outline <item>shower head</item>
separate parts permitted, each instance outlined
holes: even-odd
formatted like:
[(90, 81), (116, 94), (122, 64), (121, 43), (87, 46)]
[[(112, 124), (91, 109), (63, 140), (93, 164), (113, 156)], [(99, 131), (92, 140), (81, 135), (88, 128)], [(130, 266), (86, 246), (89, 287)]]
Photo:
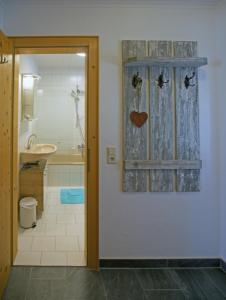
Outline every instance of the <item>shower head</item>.
[(71, 95), (74, 99), (74, 100), (78, 101), (81, 99), (79, 97), (83, 95), (84, 95), (84, 91), (82, 91), (80, 90), (78, 85), (76, 85), (76, 90), (72, 90)]
[(76, 90), (76, 93), (73, 89), (71, 92), (71, 97), (73, 97), (75, 101), (79, 101), (80, 100), (78, 94)]
[(77, 84), (76, 88), (76, 92), (78, 96), (79, 94), (80, 96), (81, 92), (79, 88)]

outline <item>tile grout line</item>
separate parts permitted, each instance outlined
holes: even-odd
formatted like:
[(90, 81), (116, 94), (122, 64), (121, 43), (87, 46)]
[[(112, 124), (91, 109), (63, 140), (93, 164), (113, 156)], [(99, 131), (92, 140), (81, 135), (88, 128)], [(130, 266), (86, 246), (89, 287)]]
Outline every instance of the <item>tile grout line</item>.
[(172, 278), (170, 279), (174, 281), (172, 282), (176, 282), (175, 283), (183, 293), (184, 288), (183, 290), (183, 284), (182, 286), (181, 282), (178, 277), (179, 277), (175, 272), (175, 271), (169, 268), (167, 269), (168, 271), (169, 277)]
[(24, 300), (28, 299), (27, 298), (27, 296), (30, 284), (32, 271), (33, 267), (30, 267), (29, 275), (27, 287), (26, 289), (25, 296)]
[(136, 271), (136, 270), (133, 269), (133, 272), (137, 281), (139, 285), (143, 291), (144, 293), (145, 291), (145, 290), (143, 286), (141, 281), (140, 280)]
[(104, 281), (103, 276), (100, 271), (100, 276), (103, 288), (106, 300), (110, 300), (109, 299), (106, 287)]
[(226, 293), (225, 295), (224, 293), (215, 283), (208, 273), (205, 272), (205, 270), (202, 270), (202, 271), (209, 279), (213, 285), (214, 286), (215, 286), (218, 291), (225, 297), (226, 297)]
[(158, 288), (160, 289), (156, 289), (152, 288), (154, 289), (144, 289), (144, 291), (183, 291), (183, 289), (178, 289), (180, 288), (176, 289), (162, 289)]
[(100, 267), (100, 269), (107, 269), (118, 270), (116, 269), (123, 270), (129, 270), (133, 269), (138, 270), (189, 270), (206, 269), (222, 269), (219, 267)]
[[(182, 280), (181, 280), (179, 276), (174, 270), (170, 269), (170, 272), (171, 276), (174, 280), (178, 286), (179, 286), (182, 293), (185, 297), (186, 299), (187, 297), (187, 295), (185, 294), (189, 294), (189, 290), (187, 288), (186, 284), (184, 284)], [(180, 269), (182, 268), (177, 268)]]

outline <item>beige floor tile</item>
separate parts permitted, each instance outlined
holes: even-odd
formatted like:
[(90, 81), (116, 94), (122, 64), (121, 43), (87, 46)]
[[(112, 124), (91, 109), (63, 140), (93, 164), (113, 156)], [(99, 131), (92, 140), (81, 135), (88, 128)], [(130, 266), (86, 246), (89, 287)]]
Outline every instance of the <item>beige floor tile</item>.
[(67, 255), (67, 265), (70, 266), (86, 266), (86, 257), (85, 252), (68, 252)]
[(58, 194), (59, 190), (59, 187), (54, 187), (50, 186), (52, 187), (48, 187), (48, 194), (51, 194), (49, 193), (53, 194), (56, 193), (54, 194)]
[(35, 237), (34, 239), (33, 237), (32, 247), (32, 251), (55, 251), (55, 238), (53, 237)]
[(84, 224), (85, 208), (85, 204), (71, 205), (63, 205), (60, 201), (60, 189), (63, 187), (50, 187), (48, 190), (48, 194), (45, 200), (45, 207), (42, 216), (38, 219), (36, 228), (26, 229), (19, 228), (18, 245), (19, 250), (15, 260), (15, 265), (31, 265), (54, 266), (86, 266), (86, 256), (84, 252), (84, 246), (85, 228)]
[(31, 236), (35, 237), (40, 236), (44, 236), (45, 234), (45, 226), (46, 226), (45, 224), (37, 223), (37, 226), (34, 228), (25, 229), (23, 233), (21, 233), (21, 236)]
[(18, 225), (18, 235), (19, 235), (23, 234), (26, 229), (23, 228)]
[(56, 237), (56, 251), (78, 251), (78, 241), (76, 237)]
[(85, 218), (84, 214), (79, 213), (81, 214), (77, 214), (75, 215), (76, 221), (76, 223), (80, 224), (78, 223), (80, 223), (84, 224), (85, 222)]
[(84, 213), (85, 214), (86, 207), (85, 204), (78, 204), (78, 208), (80, 211), (80, 213)]
[(58, 193), (56, 193), (48, 192), (47, 195), (48, 196), (44, 199), (48, 201), (50, 199), (58, 199)]
[(71, 224), (75, 223), (75, 216), (73, 214), (69, 214), (63, 213), (65, 214), (58, 214), (57, 217), (57, 223), (67, 224)]
[(48, 214), (53, 214), (62, 213), (60, 212), (64, 213), (64, 207), (60, 205), (56, 206), (52, 206), (46, 207), (45, 212)]
[(64, 209), (59, 210), (56, 214), (57, 216), (60, 215), (65, 215), (65, 213)]
[(18, 239), (18, 250), (21, 251), (29, 251), (31, 250), (32, 240), (33, 242), (33, 237), (27, 236), (28, 237), (23, 236), (19, 236)]
[(81, 209), (74, 204), (64, 204), (64, 209), (65, 213), (73, 213), (71, 212), (76, 213), (81, 213)]
[(84, 224), (66, 224), (66, 235), (69, 236), (85, 236), (85, 228)]
[(78, 236), (77, 238), (79, 247), (79, 251), (85, 251), (86, 245), (84, 236)]
[(46, 266), (66, 266), (67, 264), (67, 253), (65, 252), (43, 252), (41, 258), (41, 265)]
[(46, 236), (66, 236), (66, 225), (64, 224), (46, 224)]
[(36, 266), (41, 264), (41, 252), (30, 252), (32, 251), (27, 252), (23, 251), (19, 251), (17, 254), (16, 258), (14, 262), (14, 265), (30, 265)]
[(83, 204), (64, 204), (64, 208), (65, 212), (74, 212), (82, 214), (85, 214), (85, 205)]
[(44, 213), (38, 221), (38, 224), (47, 224), (45, 223), (51, 224), (49, 223), (53, 224), (56, 224), (56, 214), (52, 214)]
[(57, 191), (48, 191), (47, 196), (49, 198), (53, 198), (58, 199), (59, 197), (59, 192)]
[[(54, 198), (53, 199), (49, 198), (51, 199), (47, 199), (45, 202), (45, 208), (54, 207), (61, 207), (62, 205), (59, 200)], [(64, 210), (64, 207), (61, 208)]]

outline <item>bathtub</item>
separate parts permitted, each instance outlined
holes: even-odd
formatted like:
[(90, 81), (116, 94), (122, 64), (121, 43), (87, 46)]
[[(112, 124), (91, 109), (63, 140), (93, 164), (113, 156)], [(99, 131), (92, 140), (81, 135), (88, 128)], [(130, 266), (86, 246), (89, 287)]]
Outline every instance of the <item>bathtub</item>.
[(47, 175), (47, 179), (48, 187), (80, 187), (84, 186), (85, 162), (84, 158), (81, 153), (70, 151), (72, 152), (59, 150), (48, 158)]
[(58, 151), (52, 155), (48, 158), (48, 165), (84, 165), (85, 161), (85, 156), (80, 153), (73, 151)]

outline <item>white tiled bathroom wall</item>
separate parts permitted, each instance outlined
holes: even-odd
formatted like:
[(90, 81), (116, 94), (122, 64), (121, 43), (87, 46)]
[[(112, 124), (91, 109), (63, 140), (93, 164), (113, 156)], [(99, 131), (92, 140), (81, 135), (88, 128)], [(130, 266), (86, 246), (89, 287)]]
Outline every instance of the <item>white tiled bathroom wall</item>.
[[(84, 91), (84, 71), (80, 71), (54, 70), (54, 72), (44, 71), (40, 71), (41, 78), (38, 84), (37, 99), (35, 106), (35, 115), (38, 120), (36, 133), (37, 133), (39, 143), (52, 143), (57, 145), (59, 151), (76, 150), (78, 145), (82, 143), (82, 141), (79, 130), (76, 126), (75, 109), (75, 105), (74, 100), (71, 95), (72, 90), (76, 90), (76, 85), (78, 84), (80, 90)], [(84, 131), (84, 116), (85, 114), (84, 95), (81, 95), (78, 104), (78, 109), (82, 127)]]
[[(35, 103), (35, 112), (37, 120), (36, 133), (37, 134), (39, 143), (51, 143), (57, 145), (57, 153), (62, 152), (77, 152), (77, 146), (82, 143), (81, 137), (78, 129), (75, 125), (75, 105), (74, 100), (71, 95), (72, 90), (75, 90), (77, 84), (82, 91), (84, 91), (84, 70), (79, 70), (73, 71), (62, 69), (55, 69), (51, 72), (48, 70), (40, 70), (40, 74), (41, 78), (38, 84), (37, 99)], [(67, 186), (71, 187), (80, 186), (84, 186), (84, 165), (79, 165), (57, 164), (48, 166), (48, 186), (51, 187)], [(82, 127), (84, 130), (84, 114), (85, 116), (84, 94), (80, 98), (78, 105), (79, 116), (81, 121)]]

